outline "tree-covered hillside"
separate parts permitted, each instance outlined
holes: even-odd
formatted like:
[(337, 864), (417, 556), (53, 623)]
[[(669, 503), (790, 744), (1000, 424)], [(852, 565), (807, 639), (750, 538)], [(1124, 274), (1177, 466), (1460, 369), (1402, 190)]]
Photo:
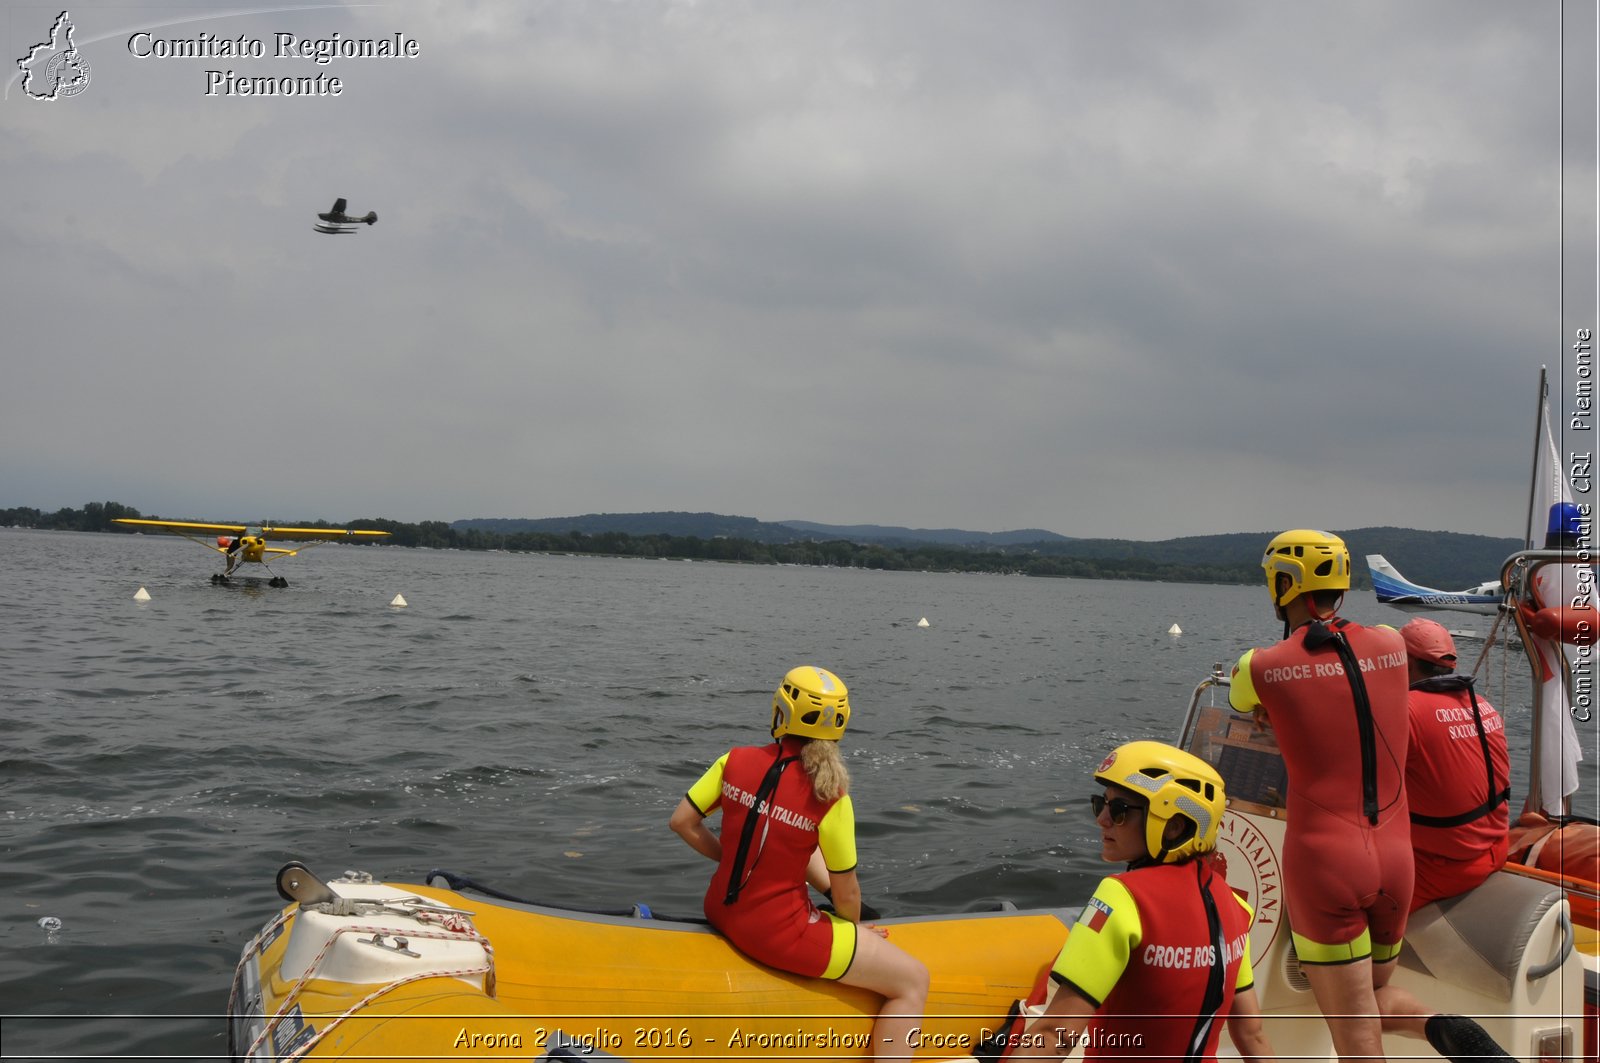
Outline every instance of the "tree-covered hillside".
[[(338, 526), (391, 532), (390, 545), (447, 549), (577, 553), (904, 570), (1001, 572), (1040, 576), (1158, 580), (1177, 582), (1250, 583), (1261, 579), (1260, 554), (1274, 533), (1265, 531), (1147, 541), (1106, 539), (1054, 540), (969, 546), (937, 542), (862, 542), (843, 537), (828, 539), (779, 524), (715, 514), (666, 513), (597, 515), (530, 521), (401, 522), (384, 519), (264, 521), (314, 527)], [(1352, 550), (1356, 586), (1370, 586), (1364, 556), (1379, 552), (1415, 582), (1449, 591), (1497, 578), (1504, 559), (1522, 545), (1516, 540), (1388, 527), (1336, 530)], [(130, 532), (112, 521), (119, 517), (141, 517), (139, 510), (110, 501), (47, 513), (27, 507), (0, 510), (0, 526), (95, 531)], [(677, 530), (642, 533), (634, 529), (651, 526)], [(170, 519), (197, 519), (183, 514)]]
[[(1519, 540), (1457, 533), (1386, 527), (1329, 530), (1344, 539), (1351, 552), (1356, 584), (1370, 586), (1365, 558), (1368, 554), (1382, 554), (1411, 581), (1449, 591), (1498, 578), (1504, 559), (1523, 546)], [(1040, 544), (1037, 549), (1043, 555), (1106, 560), (1148, 560), (1190, 565), (1247, 566), (1258, 573), (1262, 552), (1276, 531), (1253, 532), (1178, 538), (1154, 542), (1113, 539), (1078, 539), (1059, 544)]]

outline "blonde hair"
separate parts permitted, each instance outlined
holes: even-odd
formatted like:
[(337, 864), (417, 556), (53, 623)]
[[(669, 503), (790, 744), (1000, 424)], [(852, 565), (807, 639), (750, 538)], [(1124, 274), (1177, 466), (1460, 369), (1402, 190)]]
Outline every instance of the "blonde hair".
[(820, 801), (834, 801), (848, 792), (849, 774), (840, 754), (837, 740), (812, 739), (808, 741), (801, 750), (802, 763), (811, 780), (814, 793)]

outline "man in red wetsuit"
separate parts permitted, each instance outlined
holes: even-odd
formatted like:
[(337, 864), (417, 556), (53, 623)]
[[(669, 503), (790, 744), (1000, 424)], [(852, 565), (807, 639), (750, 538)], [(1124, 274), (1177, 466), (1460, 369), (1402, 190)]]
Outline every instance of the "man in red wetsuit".
[(1225, 803), (1223, 781), (1214, 768), (1196, 756), (1156, 741), (1135, 741), (1120, 746), (1104, 759), (1094, 777), (1105, 790), (1091, 797), (1105, 862), (1127, 863), (1127, 871), (1104, 878), (1074, 926), (1049, 975), (1059, 988), (1043, 1015), (1011, 1040), (1016, 1057), (1063, 1058), (1081, 1044), (1085, 1059), (1127, 1058), (1214, 1061), (1224, 1018), (1236, 1050), (1245, 1063), (1270, 1063), (1273, 1053), (1263, 1029), (1249, 952), (1250, 906), (1231, 890), (1212, 856)]
[(1273, 730), (1288, 773), (1284, 857), (1286, 898), (1294, 948), (1341, 1058), (1383, 1059), (1382, 1029), (1422, 1032), (1441, 1054), (1457, 1058), (1504, 1055), (1477, 1023), (1458, 1015), (1423, 1016), (1415, 998), (1388, 985), (1396, 967), (1413, 891), (1413, 865), (1405, 775), (1409, 733), (1407, 658), (1403, 638), (1391, 627), (1365, 627), (1337, 616), (1350, 581), (1350, 553), (1341, 539), (1325, 532), (1302, 529), (1283, 532), (1269, 543), (1262, 560), (1276, 615), (1285, 623), (1285, 639), (1272, 647), (1247, 651), (1234, 668), (1229, 698), (1235, 710), (1255, 713), (1257, 725)]
[(1418, 617), (1400, 628), (1408, 656), (1410, 687), (1410, 744), (1406, 769), (1416, 881), (1410, 909), (1472, 889), (1505, 864), (1508, 847), (1509, 760), (1503, 722), (1498, 712), (1473, 690), (1470, 677), (1456, 674), (1457, 652), (1449, 631), (1433, 620)]

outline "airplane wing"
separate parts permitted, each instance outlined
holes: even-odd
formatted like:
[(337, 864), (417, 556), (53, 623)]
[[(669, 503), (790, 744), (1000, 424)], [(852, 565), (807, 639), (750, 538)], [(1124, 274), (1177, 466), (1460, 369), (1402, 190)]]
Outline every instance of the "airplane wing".
[(330, 540), (344, 540), (355, 541), (388, 537), (391, 533), (385, 531), (365, 530), (352, 530), (336, 528), (309, 528), (262, 526), (262, 532), (267, 539)]
[(188, 522), (144, 519), (115, 518), (113, 522), (126, 525), (151, 527), (180, 534), (187, 533), (231, 534), (236, 535), (243, 534), (247, 529), (247, 525)]
[(335, 201), (329, 213), (336, 214), (345, 214), (348, 201), (344, 198), (338, 198)]
[[(332, 528), (310, 528), (262, 526), (260, 531), (268, 539), (326, 540), (331, 541), (342, 540), (354, 541), (389, 537), (391, 533), (385, 531)], [(200, 533), (241, 535), (250, 531), (252, 526), (243, 525), (126, 518), (116, 518), (113, 522), (127, 525), (148, 527), (180, 534)]]

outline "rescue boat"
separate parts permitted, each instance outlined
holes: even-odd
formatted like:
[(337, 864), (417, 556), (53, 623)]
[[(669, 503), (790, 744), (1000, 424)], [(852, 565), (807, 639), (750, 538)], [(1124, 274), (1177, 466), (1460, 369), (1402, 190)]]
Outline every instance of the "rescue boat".
[[(230, 1059), (268, 1061), (307, 1059), (420, 1060), (571, 1058), (677, 1059), (716, 1057), (843, 1059), (866, 1057), (880, 997), (860, 989), (781, 973), (747, 959), (703, 922), (658, 918), (644, 908), (608, 912), (565, 909), (486, 896), (444, 873), (431, 873), (427, 885), (385, 884), (355, 872), (325, 883), (301, 864), (291, 863), (278, 873), (279, 893), (290, 903), (246, 945), (236, 972), (228, 1008)], [(920, 1053), (937, 1058), (967, 1055), (1000, 1026), (1014, 1002), (1030, 993), (1061, 947), (1076, 910), (1004, 910), (878, 921), (897, 943), (927, 963), (932, 977), (928, 1017), (915, 1033)]]

